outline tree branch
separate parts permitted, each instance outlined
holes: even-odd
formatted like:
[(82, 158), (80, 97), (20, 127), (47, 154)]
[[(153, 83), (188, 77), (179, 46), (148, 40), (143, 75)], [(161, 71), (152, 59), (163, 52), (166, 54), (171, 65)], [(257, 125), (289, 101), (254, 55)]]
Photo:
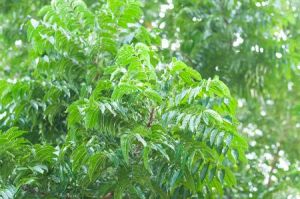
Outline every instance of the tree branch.
[(149, 119), (147, 125), (148, 129), (149, 128), (151, 127), (153, 122), (155, 118), (155, 108), (152, 108), (150, 114)]

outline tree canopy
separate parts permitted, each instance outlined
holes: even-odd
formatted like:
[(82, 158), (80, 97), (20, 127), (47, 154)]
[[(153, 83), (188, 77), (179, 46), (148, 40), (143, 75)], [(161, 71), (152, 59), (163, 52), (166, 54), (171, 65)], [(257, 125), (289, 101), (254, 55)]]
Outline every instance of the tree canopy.
[(132, 0), (58, 0), (46, 1), (2, 0), (0, 6), (0, 198), (184, 198), (298, 198), (300, 194), (299, 132), (300, 126), (300, 88), (299, 25), (298, 2), (289, 0), (250, 1), (222, 0), (167, 0), (146, 1)]

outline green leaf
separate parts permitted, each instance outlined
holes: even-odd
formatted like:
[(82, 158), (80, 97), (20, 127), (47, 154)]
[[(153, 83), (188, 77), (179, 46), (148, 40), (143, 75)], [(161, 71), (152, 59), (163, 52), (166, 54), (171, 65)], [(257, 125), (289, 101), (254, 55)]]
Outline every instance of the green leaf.
[(129, 134), (125, 134), (123, 135), (122, 135), (120, 140), (121, 148), (124, 159), (127, 164), (129, 164), (129, 153), (131, 146), (132, 140), (132, 136), (128, 135)]
[(204, 164), (201, 170), (200, 175), (200, 181), (202, 181), (203, 182), (207, 174), (207, 173), (209, 166), (210, 163), (205, 163), (207, 164)]
[(209, 174), (209, 181), (212, 181), (215, 176), (217, 168), (218, 167), (214, 167), (210, 169)]
[(188, 115), (184, 115), (186, 116), (184, 117), (182, 123), (181, 128), (184, 129), (186, 128), (189, 122), (191, 117), (193, 116), (189, 114)]
[(216, 122), (221, 123), (223, 122), (223, 120), (221, 116), (215, 111), (210, 109), (208, 109), (203, 112), (204, 116), (205, 119), (206, 117), (205, 123), (208, 124), (209, 124), (210, 118), (213, 118)]
[(125, 83), (121, 83), (123, 84), (118, 85), (114, 90), (112, 94), (112, 100), (117, 100), (121, 99), (124, 95), (127, 95), (132, 94), (139, 91), (138, 87), (130, 84)]
[(173, 174), (171, 178), (170, 184), (170, 188), (171, 192), (176, 188), (176, 182), (180, 177), (180, 171), (178, 170), (176, 170)]
[(32, 167), (29, 168), (34, 172), (40, 173), (41, 174), (45, 174), (43, 173), (48, 172), (48, 167), (45, 165), (38, 164)]
[(239, 154), (237, 150), (236, 149), (232, 149), (231, 152), (232, 155), (235, 161), (238, 161), (239, 157)]
[(214, 90), (215, 93), (222, 97), (223, 96), (230, 97), (230, 92), (227, 86), (221, 81), (220, 81), (218, 77), (215, 77), (212, 81), (210, 85), (210, 88)]
[(198, 116), (195, 115), (191, 116), (189, 123), (189, 128), (193, 133), (194, 131), (196, 128), (196, 126), (195, 121), (197, 117)]
[(88, 174), (90, 181), (95, 181), (101, 173), (101, 172), (105, 167), (106, 162), (106, 158), (105, 154), (101, 153), (102, 152), (98, 152), (94, 154), (88, 159)]
[(152, 145), (152, 148), (160, 152), (166, 159), (166, 160), (170, 161), (170, 157), (169, 156), (163, 147), (159, 144), (154, 144), (156, 145)]
[(173, 57), (172, 64), (173, 66), (171, 70), (171, 73), (174, 74), (177, 72), (178, 72), (186, 68), (187, 67), (186, 64), (182, 63), (184, 62), (178, 61), (174, 58)]
[(211, 132), (215, 130), (211, 128), (206, 128), (203, 134), (203, 140), (206, 140)]
[(90, 106), (86, 109), (85, 113), (86, 111), (85, 118), (85, 124), (86, 128), (91, 129), (96, 128), (98, 125), (100, 121), (100, 112), (98, 107), (96, 106)]
[(230, 169), (226, 168), (226, 170), (225, 175), (226, 173), (225, 178), (225, 182), (230, 186), (232, 186), (236, 184), (236, 179), (234, 175)]
[(112, 83), (106, 80), (100, 80), (97, 85), (95, 89), (93, 91), (92, 95), (94, 98), (98, 98), (102, 96), (103, 95), (103, 91), (110, 90), (112, 86)]
[(193, 69), (193, 68), (188, 67), (185, 69), (188, 74), (194, 79), (198, 81), (200, 81), (202, 78), (199, 72)]
[(233, 136), (232, 135), (228, 135), (225, 140), (226, 145), (229, 146), (231, 143), (233, 139)]
[(149, 172), (150, 173), (152, 174), (152, 170), (151, 170), (150, 166), (149, 162), (150, 163), (149, 155), (151, 151), (151, 148), (147, 146), (145, 148), (144, 146), (143, 153), (143, 162), (145, 167)]
[(219, 181), (223, 184), (225, 175), (225, 171), (226, 170), (222, 169), (218, 171), (218, 177)]
[(160, 94), (155, 91), (151, 89), (147, 89), (144, 91), (144, 95), (148, 98), (154, 101), (155, 103), (160, 104), (162, 103), (162, 98)]
[(210, 144), (212, 147), (214, 143), (217, 135), (218, 134), (218, 130), (216, 129), (215, 129), (211, 132), (210, 139)]
[(143, 144), (144, 147), (148, 146), (147, 145), (147, 143), (144, 139), (140, 134), (136, 134), (135, 136), (139, 142)]
[(225, 134), (223, 131), (221, 132), (217, 135), (216, 146), (219, 147), (220, 147), (223, 141), (223, 139)]
[(185, 178), (185, 183), (188, 188), (189, 189), (193, 192), (197, 191), (196, 190), (196, 187), (194, 179), (190, 172), (187, 170), (186, 169), (184, 174)]
[(83, 145), (81, 145), (75, 149), (71, 155), (71, 160), (73, 161), (72, 164), (72, 169), (75, 171), (77, 171), (81, 166), (85, 164), (88, 157), (87, 154), (87, 150), (85, 146)]

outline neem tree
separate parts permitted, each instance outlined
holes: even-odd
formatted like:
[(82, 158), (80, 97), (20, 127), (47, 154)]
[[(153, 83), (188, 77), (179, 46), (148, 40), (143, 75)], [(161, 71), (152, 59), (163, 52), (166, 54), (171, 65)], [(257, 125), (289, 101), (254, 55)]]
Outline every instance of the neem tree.
[(299, 35), (299, 1), (291, 0), (270, 0), (266, 1), (258, 0), (158, 0), (156, 4), (151, 1), (144, 1), (144, 8), (145, 16), (143, 22), (152, 31), (156, 30), (162, 37), (162, 44), (161, 59), (167, 59), (171, 56), (175, 56), (201, 72), (203, 77), (219, 76), (229, 87), (233, 96), (237, 98), (239, 102), (238, 116), (240, 123), (240, 131), (247, 135), (250, 146), (248, 155), (250, 163), (240, 171), (236, 172), (239, 186), (227, 190), (225, 194), (230, 198), (282, 198), (295, 197), (299, 195), (300, 181), (299, 158), (300, 154), (299, 145), (300, 140), (299, 133), (299, 125), (300, 69), (299, 48), (300, 44)]
[(237, 132), (237, 121), (235, 117), (235, 102), (226, 86), (217, 78), (204, 80), (198, 72), (175, 59), (169, 64), (162, 63), (158, 55), (151, 48), (151, 43), (157, 39), (137, 23), (141, 16), (140, 4), (135, 1), (122, 1), (112, 0), (99, 4), (91, 10), (80, 0), (54, 0), (50, 5), (41, 9), (40, 14), (42, 20), (30, 19), (27, 24), (28, 36), (32, 44), (30, 51), (34, 71), (29, 71), (17, 80), (1, 80), (0, 87), (1, 129), (7, 129), (0, 134), (0, 195), (4, 198), (133, 198), (196, 198), (223, 194), (223, 187), (233, 186), (236, 182), (233, 172), (240, 162), (245, 162), (244, 151), (247, 147), (247, 143)]

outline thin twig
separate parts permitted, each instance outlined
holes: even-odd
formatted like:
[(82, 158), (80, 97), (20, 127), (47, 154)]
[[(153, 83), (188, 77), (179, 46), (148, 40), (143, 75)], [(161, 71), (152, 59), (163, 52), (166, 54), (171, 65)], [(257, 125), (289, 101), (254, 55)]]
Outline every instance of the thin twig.
[(148, 129), (149, 128), (151, 127), (153, 122), (155, 118), (155, 108), (152, 108), (150, 114), (149, 119), (147, 125)]
[(267, 186), (270, 187), (272, 182), (271, 180), (272, 174), (276, 166), (277, 160), (278, 162), (279, 155), (279, 151), (280, 151), (279, 147), (278, 147), (274, 158), (271, 164), (271, 169), (269, 174)]

